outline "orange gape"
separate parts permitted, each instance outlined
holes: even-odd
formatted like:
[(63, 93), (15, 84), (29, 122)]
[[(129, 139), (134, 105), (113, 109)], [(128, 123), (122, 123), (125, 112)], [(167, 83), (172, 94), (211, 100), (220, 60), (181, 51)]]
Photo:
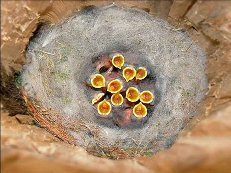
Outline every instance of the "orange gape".
[[(101, 67), (107, 68), (105, 72), (100, 72), (100, 74), (94, 74), (91, 78), (91, 85), (95, 88), (100, 89), (99, 93), (95, 94), (92, 100), (92, 105), (97, 105), (97, 110), (99, 115), (106, 117), (112, 112), (112, 116), (116, 116), (112, 108), (117, 107), (116, 109), (127, 109), (128, 113), (127, 105), (132, 107), (129, 107), (130, 111), (130, 116), (125, 117), (125, 116), (121, 119), (125, 118), (131, 118), (132, 113), (137, 119), (141, 119), (147, 116), (147, 110), (146, 105), (150, 104), (154, 100), (154, 96), (152, 92), (146, 90), (140, 93), (140, 91), (135, 87), (130, 86), (133, 85), (137, 86), (141, 82), (136, 82), (142, 80), (146, 78), (148, 74), (147, 68), (143, 67), (138, 67), (131, 65), (124, 68), (125, 59), (122, 54), (117, 53), (111, 59), (107, 58), (100, 59), (100, 60), (97, 64), (101, 64), (100, 68)], [(121, 73), (120, 69), (122, 72), (123, 79), (119, 78)], [(125, 95), (122, 94), (125, 90), (122, 89), (126, 87)], [(124, 103), (125, 97), (128, 102)], [(126, 122), (131, 122), (131, 119), (130, 119)], [(124, 123), (121, 121), (119, 122), (122, 124)], [(146, 80), (142, 81), (145, 83)], [(105, 77), (102, 75), (104, 73)], [(131, 82), (131, 85), (128, 83)]]
[(140, 97), (140, 101), (143, 103), (150, 103), (154, 100), (154, 96), (153, 93), (152, 93), (149, 91), (143, 91), (142, 93), (141, 91)]
[(95, 88), (100, 88), (105, 87), (105, 79), (103, 75), (99, 74), (96, 74), (92, 76), (91, 79), (91, 85)]
[(106, 116), (110, 114), (111, 110), (111, 105), (108, 101), (104, 100), (100, 102), (97, 107), (97, 110), (100, 115)]
[(140, 93), (138, 89), (134, 87), (129, 87), (126, 92), (126, 98), (131, 102), (135, 102), (139, 100), (139, 97)]
[(136, 105), (135, 105), (133, 109), (133, 113), (136, 117), (140, 119), (141, 118), (145, 117), (147, 114), (147, 110), (146, 106), (141, 103), (140, 103)]
[(147, 75), (147, 71), (146, 68), (142, 67), (139, 67), (136, 72), (136, 79), (140, 80), (144, 79)]
[(123, 96), (121, 94), (117, 93), (115, 95), (114, 93), (111, 97), (111, 101), (113, 105), (122, 105), (123, 103)]
[(112, 62), (113, 66), (117, 68), (121, 69), (124, 64), (124, 59), (123, 55), (119, 54), (118, 54), (114, 56), (113, 55)]
[(123, 69), (123, 77), (125, 78), (126, 82), (127, 82), (133, 79), (136, 75), (136, 70), (132, 67), (127, 67)]
[(107, 91), (111, 93), (116, 93), (120, 92), (123, 87), (123, 86), (122, 82), (118, 79), (115, 79), (110, 82), (109, 83), (107, 87)]

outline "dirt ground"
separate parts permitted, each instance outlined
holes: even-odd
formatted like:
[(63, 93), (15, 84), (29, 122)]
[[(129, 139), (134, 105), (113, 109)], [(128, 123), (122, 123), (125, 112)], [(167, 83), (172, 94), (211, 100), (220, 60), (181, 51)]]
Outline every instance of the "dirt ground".
[(79, 147), (70, 145), (64, 142), (51, 134), (37, 124), (31, 116), (23, 115), (26, 111), (24, 106), (21, 102), (21, 98), (16, 88), (12, 83), (13, 76), (20, 70), (25, 61), (25, 50), (31, 36), (41, 22), (56, 23), (73, 12), (89, 5), (105, 5), (112, 2), (106, 1), (12, 1), (3, 1), (1, 5), (1, 91), (2, 98), (1, 127), (1, 158), (2, 168), (3, 173), (20, 172), (65, 172), (136, 172), (181, 173), (198, 173), (202, 172), (217, 173), (227, 173), (231, 171), (231, 83), (231, 1), (212, 1), (182, 0), (169, 1), (116, 1), (114, 2), (123, 5), (142, 9), (153, 15), (166, 19), (179, 30), (186, 30), (191, 36), (207, 53), (207, 74), (209, 82), (209, 90), (205, 97), (200, 115), (196, 116), (181, 133), (173, 146), (169, 150), (164, 150), (153, 156), (141, 157), (123, 160), (110, 160), (89, 155), (86, 151)]

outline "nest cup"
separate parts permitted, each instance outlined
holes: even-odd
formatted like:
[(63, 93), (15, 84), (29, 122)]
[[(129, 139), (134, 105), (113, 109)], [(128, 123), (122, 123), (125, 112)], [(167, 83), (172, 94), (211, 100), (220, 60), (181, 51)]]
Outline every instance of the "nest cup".
[[(31, 40), (26, 51), (27, 64), (23, 67), (22, 74), (22, 86), (29, 98), (42, 108), (49, 110), (49, 117), (52, 123), (59, 124), (67, 130), (68, 134), (74, 138), (74, 143), (88, 149), (94, 148), (94, 152), (99, 154), (102, 153), (98, 146), (116, 147), (120, 151), (125, 151), (130, 155), (129, 151), (141, 154), (150, 150), (154, 153), (171, 145), (174, 141), (176, 136), (187, 123), (190, 118), (195, 115), (199, 104), (206, 93), (207, 86), (207, 82), (204, 70), (205, 55), (201, 49), (189, 38), (185, 32), (178, 31), (166, 22), (158, 18), (154, 18), (148, 14), (139, 10), (112, 5), (104, 7), (98, 7), (87, 9), (73, 15), (62, 23), (52, 26), (42, 26)], [(106, 118), (100, 118), (96, 106), (91, 104), (96, 90), (101, 92), (101, 88), (91, 89), (83, 84), (95, 71), (95, 60), (102, 55), (108, 55), (119, 52), (126, 58), (126, 62), (132, 66), (137, 67), (145, 67), (150, 70), (145, 79), (140, 81), (138, 91), (150, 90), (155, 96), (154, 104), (154, 108), (147, 107), (148, 114), (143, 118), (148, 118), (147, 122), (138, 126), (130, 126), (126, 128), (119, 127)], [(79, 127), (79, 122), (94, 130), (98, 134), (94, 136), (86, 131), (86, 127)], [(134, 110), (138, 116), (144, 116), (142, 104), (138, 110)], [(110, 106), (106, 106), (102, 111), (107, 118), (112, 112), (108, 114)], [(136, 82), (134, 77), (129, 82)], [(136, 106), (138, 101), (133, 102)], [(52, 116), (54, 111), (56, 116)], [(104, 100), (109, 101), (107, 97)], [(127, 99), (123, 101), (127, 103)], [(124, 69), (124, 64), (121, 69)]]

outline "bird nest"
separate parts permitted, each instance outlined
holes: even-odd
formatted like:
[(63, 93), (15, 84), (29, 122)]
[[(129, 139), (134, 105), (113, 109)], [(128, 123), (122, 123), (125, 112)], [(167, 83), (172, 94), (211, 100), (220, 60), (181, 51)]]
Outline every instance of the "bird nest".
[(129, 157), (146, 153), (153, 153), (171, 146), (181, 130), (198, 111), (198, 107), (205, 94), (207, 87), (207, 81), (205, 73), (205, 53), (190, 38), (185, 32), (176, 30), (165, 21), (154, 17), (143, 11), (111, 5), (110, 6), (89, 8), (76, 13), (63, 22), (53, 26), (45, 25), (39, 28), (37, 32), (30, 42), (26, 54), (27, 61), (21, 74), (21, 90), (28, 107), (38, 121), (51, 132), (67, 142), (84, 147), (88, 151), (97, 155), (115, 156), (122, 155)]

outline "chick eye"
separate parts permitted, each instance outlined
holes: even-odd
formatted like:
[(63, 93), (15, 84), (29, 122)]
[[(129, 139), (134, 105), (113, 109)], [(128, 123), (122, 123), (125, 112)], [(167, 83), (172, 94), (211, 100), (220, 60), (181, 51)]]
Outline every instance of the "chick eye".
[[(29, 111), (36, 116), (38, 121), (46, 121), (46, 128), (65, 141), (82, 147), (98, 156), (107, 150), (108, 155), (113, 154), (116, 158), (122, 151), (127, 156), (131, 157), (137, 154), (142, 155), (147, 150), (155, 152), (162, 150), (173, 143), (175, 138), (191, 117), (195, 115), (205, 94), (207, 86), (207, 79), (204, 71), (205, 53), (190, 38), (187, 34), (177, 30), (165, 21), (152, 17), (148, 13), (133, 9), (111, 5), (112, 6), (90, 8), (74, 14), (65, 21), (53, 26), (43, 25), (38, 31), (30, 42), (26, 54), (27, 62), (24, 66), (20, 76), (22, 80), (21, 89)], [(112, 149), (117, 148), (118, 152)]]

